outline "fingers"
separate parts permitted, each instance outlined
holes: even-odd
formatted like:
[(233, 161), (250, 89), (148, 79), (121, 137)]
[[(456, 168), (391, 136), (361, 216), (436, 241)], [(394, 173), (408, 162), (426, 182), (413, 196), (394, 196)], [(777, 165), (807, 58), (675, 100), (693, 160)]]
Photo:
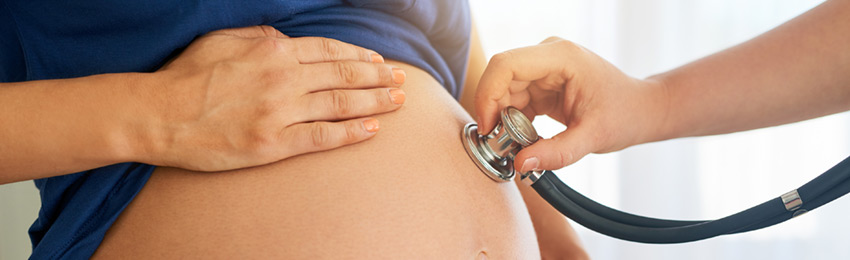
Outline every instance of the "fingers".
[(521, 81), (512, 81), (510, 88), (510, 96), (509, 105), (516, 107), (520, 109), (525, 108), (529, 103), (531, 101), (529, 93), (526, 89), (528, 88), (529, 82)]
[(554, 170), (559, 169), (574, 163), (589, 153), (587, 140), (591, 140), (589, 135), (585, 134), (582, 130), (578, 129), (573, 130), (569, 129), (557, 135), (551, 139), (542, 139), (520, 151), (515, 158), (515, 168), (521, 172), (525, 172), (533, 170)]
[(563, 98), (563, 95), (559, 95), (555, 94), (551, 91), (544, 90), (536, 84), (534, 84), (527, 89), (529, 100), (534, 100), (529, 102), (529, 106), (527, 107), (532, 107), (537, 115), (547, 114), (553, 116), (559, 111), (563, 111), (564, 107), (557, 107), (559, 103), (559, 99)]
[(485, 132), (489, 131), (495, 126), (499, 112), (503, 105), (511, 103), (510, 98), (511, 91), (519, 91), (515, 89), (511, 90), (511, 81), (533, 81), (545, 78), (550, 75), (557, 75), (568, 79), (574, 69), (569, 57), (578, 51), (582, 51), (581, 47), (573, 43), (555, 38), (552, 38), (539, 45), (521, 48), (508, 51), (493, 56), (483, 74), (475, 96), (475, 108), (479, 116), (479, 130)]
[(303, 37), (291, 39), (294, 44), (290, 45), (294, 48), (292, 52), (300, 63), (304, 64), (325, 62), (334, 61), (360, 61), (378, 63), (384, 63), (383, 57), (374, 51), (339, 41), (334, 39), (315, 37)]
[(338, 120), (360, 117), (389, 112), (400, 108), (406, 98), (403, 90), (396, 88), (378, 88), (374, 89), (354, 90), (334, 90), (312, 93), (305, 96), (301, 101), (304, 112), (299, 114), (298, 122)]
[[(397, 87), (402, 85), (406, 79), (406, 74), (402, 69), (393, 67), (385, 64), (348, 61), (338, 61), (304, 65), (306, 68), (302, 71), (311, 75), (304, 75), (300, 78), (306, 80), (306, 82), (300, 82), (302, 86), (308, 87), (307, 91), (312, 92), (332, 89), (347, 88), (390, 87)], [(316, 77), (312, 75), (325, 75), (321, 77)]]
[(318, 122), (297, 124), (286, 128), (282, 134), (281, 142), (286, 145), (279, 146), (289, 151), (283, 153), (288, 157), (306, 153), (328, 150), (342, 146), (357, 143), (373, 137), (380, 127), (377, 119), (371, 118), (361, 118), (338, 122)]
[(559, 37), (558, 37), (553, 36), (549, 37), (543, 41), (542, 40), (541, 44), (546, 43), (561, 41), (563, 41), (563, 39)]
[(208, 35), (226, 35), (239, 37), (246, 38), (269, 37), (282, 38), (290, 38), (273, 27), (266, 25), (261, 25), (259, 26), (254, 26), (237, 28), (223, 29), (215, 31), (208, 33)]
[(211, 32), (207, 35), (225, 35), (248, 38), (270, 37), (287, 39), (293, 43), (284, 45), (291, 48), (288, 53), (294, 54), (296, 59), (303, 64), (333, 61), (360, 61), (378, 63), (384, 63), (383, 57), (374, 51), (343, 42), (333, 39), (317, 37), (312, 37), (290, 38), (273, 27), (266, 25), (248, 27), (224, 29)]

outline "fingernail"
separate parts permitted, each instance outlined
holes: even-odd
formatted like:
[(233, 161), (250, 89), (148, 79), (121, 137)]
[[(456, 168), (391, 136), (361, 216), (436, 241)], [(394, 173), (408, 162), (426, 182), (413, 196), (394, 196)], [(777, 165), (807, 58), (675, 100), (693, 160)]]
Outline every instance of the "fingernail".
[(364, 120), (363, 123), (364, 127), (367, 131), (372, 133), (376, 132), (380, 129), (379, 125), (379, 121), (377, 119), (369, 118), (371, 119)]
[(539, 164), (539, 160), (535, 157), (530, 157), (525, 160), (520, 168), (520, 172), (524, 173), (529, 171), (538, 170)]
[(380, 54), (374, 53), (372, 54), (371, 55), (371, 61), (374, 63), (384, 63), (384, 59), (383, 58)]
[(476, 122), (478, 125), (477, 129), (477, 133), (480, 135), (484, 135), (483, 130), (481, 126), (481, 118), (480, 116), (476, 116)]
[(405, 101), (405, 95), (404, 90), (392, 88), (394, 89), (389, 89), (389, 93), (392, 101), (395, 104), (403, 104)]
[(403, 84), (404, 83), (406, 78), (406, 74), (402, 69), (398, 68), (392, 68), (392, 79), (394, 84), (399, 85)]

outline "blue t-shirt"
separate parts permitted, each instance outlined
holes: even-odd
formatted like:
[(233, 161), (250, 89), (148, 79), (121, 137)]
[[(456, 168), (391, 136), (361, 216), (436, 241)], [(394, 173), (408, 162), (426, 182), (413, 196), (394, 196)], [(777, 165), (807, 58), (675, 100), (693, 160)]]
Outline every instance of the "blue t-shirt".
[[(467, 1), (458, 0), (396, 0), (382, 1), (360, 0), (269, 0), (265, 1), (247, 0), (170, 1), (166, 0), (124, 1), (89, 0), (69, 1), (25, 0), (0, 0), (0, 82), (9, 82), (80, 77), (97, 74), (127, 72), (153, 72), (197, 37), (213, 30), (258, 25), (271, 25), (290, 37), (317, 36), (333, 38), (377, 51), (385, 57), (405, 62), (426, 70), (455, 97), (460, 96), (469, 45), (470, 20)], [(30, 229), (34, 259), (87, 258), (95, 251), (107, 230), (121, 212), (145, 184), (155, 166), (137, 163), (122, 163), (78, 173), (34, 181), (40, 191), (42, 206), (37, 219)]]

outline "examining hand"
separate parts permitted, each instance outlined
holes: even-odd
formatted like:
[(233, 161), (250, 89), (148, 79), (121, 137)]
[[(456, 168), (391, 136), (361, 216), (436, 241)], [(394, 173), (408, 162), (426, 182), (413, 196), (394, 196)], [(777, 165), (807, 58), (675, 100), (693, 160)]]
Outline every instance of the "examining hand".
[(656, 81), (635, 79), (626, 75), (602, 58), (574, 43), (553, 37), (536, 46), (515, 49), (493, 56), (481, 78), (475, 98), (480, 134), (489, 133), (498, 121), (499, 111), (507, 106), (516, 106), (532, 119), (536, 115), (547, 115), (567, 126), (565, 131), (548, 140), (542, 140), (520, 151), (515, 159), (515, 167), (523, 172), (535, 169), (558, 169), (571, 164), (591, 152), (600, 153), (616, 151), (631, 145), (650, 141), (646, 132), (663, 123), (666, 107), (664, 86)]
[(404, 101), (404, 92), (397, 88), (406, 80), (404, 72), (383, 63), (383, 59), (375, 52), (331, 39), (307, 37), (303, 38), (288, 38), (272, 27), (258, 26), (215, 31), (197, 39), (178, 57), (157, 72), (160, 87), (152, 94), (157, 109), (152, 140), (156, 140), (147, 149), (152, 157), (141, 161), (154, 164), (203, 171), (220, 171), (266, 164), (300, 154), (330, 149), (362, 141), (373, 136), (378, 129), (378, 121), (368, 116), (398, 109)]

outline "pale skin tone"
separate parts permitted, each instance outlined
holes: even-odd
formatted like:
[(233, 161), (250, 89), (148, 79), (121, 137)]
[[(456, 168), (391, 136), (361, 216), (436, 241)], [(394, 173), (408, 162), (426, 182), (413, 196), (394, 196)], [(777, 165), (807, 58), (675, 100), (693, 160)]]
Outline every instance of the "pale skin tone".
[(602, 58), (574, 43), (557, 38), (550, 38), (539, 45), (512, 50), (493, 57), (481, 80), (475, 99), (481, 130), (486, 132), (494, 127), (499, 109), (512, 104), (528, 115), (547, 115), (565, 124), (568, 129), (552, 138), (541, 141), (521, 151), (514, 165), (522, 171), (537, 169), (558, 169), (574, 163), (589, 153), (604, 153), (617, 151), (632, 145), (681, 137), (721, 134), (789, 123), (850, 110), (850, 29), (850, 1), (829, 1), (778, 27), (749, 41), (667, 72), (644, 79), (630, 77)]
[(0, 129), (0, 184), (56, 176), (123, 162), (131, 161), (203, 171), (220, 171), (267, 164), (300, 154), (330, 149), (368, 139), (379, 130), (379, 122), (368, 116), (398, 109), (404, 101), (404, 92), (398, 88), (404, 81), (404, 71), (383, 63), (383, 58), (373, 51), (325, 38), (304, 38), (290, 39), (272, 27), (256, 26), (211, 32), (192, 43), (183, 53), (157, 72), (105, 74), (79, 78), (8, 83), (0, 83), (0, 117), (6, 126)]
[[(477, 106), (483, 131), (489, 131), (495, 123), (495, 116), (500, 108), (508, 104), (520, 107), (528, 114), (547, 114), (567, 125), (570, 129), (554, 138), (525, 149), (517, 157), (518, 164), (537, 157), (535, 165), (517, 165), (521, 170), (561, 168), (592, 152), (601, 153), (614, 151), (636, 144), (679, 137), (725, 133), (792, 122), (850, 109), (850, 78), (850, 55), (845, 47), (850, 41), (850, 14), (847, 1), (830, 1), (787, 24), (749, 42), (666, 73), (642, 80), (629, 77), (597, 56), (570, 42), (552, 39), (536, 47), (521, 49), (495, 57), (481, 82)], [(271, 81), (265, 90), (216, 92), (216, 87), (190, 83), (215, 74), (193, 71), (198, 68), (221, 68), (226, 75), (231, 70), (257, 71), (247, 65), (211, 65), (222, 61), (180, 57), (163, 70), (158, 81), (139, 74), (109, 74), (77, 79), (1, 84), (0, 104), (9, 104), (0, 113), (5, 122), (21, 127), (2, 128), (0, 135), (5, 141), (0, 149), (0, 183), (53, 176), (125, 161), (134, 161), (206, 171), (233, 169), (268, 163), (296, 155), (364, 140), (372, 135), (365, 123), (367, 114), (390, 111), (398, 106), (377, 105), (361, 110), (352, 107), (350, 114), (324, 114), (295, 119), (283, 109), (271, 111), (262, 105), (285, 100), (296, 105), (307, 96), (319, 97), (329, 87), (311, 79), (300, 83), (316, 82), (315, 86), (303, 86), (299, 95), (266, 95), (270, 85), (285, 84), (284, 80), (269, 79), (262, 73), (253, 76)], [(388, 89), (394, 87), (391, 68), (375, 69), (376, 81), (342, 80), (353, 96), (367, 97), (360, 104), (394, 104)], [(277, 34), (250, 35), (224, 34), (252, 44), (277, 46)], [(215, 98), (242, 94), (259, 98), (245, 103), (260, 104), (253, 109), (237, 104), (219, 104)], [(320, 63), (328, 57), (298, 57), (296, 61), (278, 66), (294, 66)], [(228, 129), (215, 126), (255, 113), (257, 120), (240, 120), (247, 124)], [(260, 59), (270, 54), (247, 48), (244, 53), (233, 54), (233, 58)], [(164, 89), (165, 82), (184, 80), (198, 89)], [(280, 143), (293, 143), (300, 140), (329, 140), (299, 145), (279, 151)], [(371, 55), (355, 54), (338, 60), (372, 62)], [(381, 86), (383, 93), (351, 89)], [(207, 94), (207, 99), (195, 100), (196, 90)], [(343, 120), (336, 123), (310, 123), (319, 120)], [(524, 196), (530, 211), (535, 211), (528, 195)], [(268, 133), (269, 125), (284, 129)], [(341, 100), (336, 92), (325, 99)], [(278, 101), (261, 100), (268, 96), (277, 96)], [(163, 101), (163, 96), (178, 97), (170, 101)], [(224, 129), (211, 134), (210, 129)]]
[[(404, 101), (404, 92), (397, 88), (404, 83), (405, 72), (384, 64), (382, 58), (372, 51), (328, 39), (312, 38), (289, 39), (271, 27), (260, 26), (216, 31), (198, 39), (178, 57), (155, 73), (133, 73), (98, 75), (80, 78), (0, 84), (0, 104), (6, 104), (0, 117), (18, 127), (0, 129), (0, 137), (5, 140), (0, 148), (0, 184), (61, 175), (121, 162), (130, 161), (202, 171), (222, 171), (262, 165), (305, 153), (327, 150), (369, 139), (377, 130), (377, 121), (369, 116), (398, 109)], [(519, 185), (540, 241), (558, 241), (551, 244), (540, 243), (543, 257), (554, 256), (581, 259), (587, 257), (565, 219), (523, 185)], [(479, 45), (473, 43), (469, 79), (462, 100), (470, 109), (473, 92), (485, 61)], [(326, 77), (317, 77), (309, 75), (331, 75)]]
[[(565, 217), (544, 200), (529, 186), (516, 180), (516, 184), (529, 211), (536, 234), (542, 259), (590, 259), (582, 246), (579, 238), (567, 221)], [(471, 34), (471, 46), (465, 84), (462, 95), (459, 102), (469, 114), (475, 116), (474, 96), (487, 63), (476, 28), (474, 25)]]

